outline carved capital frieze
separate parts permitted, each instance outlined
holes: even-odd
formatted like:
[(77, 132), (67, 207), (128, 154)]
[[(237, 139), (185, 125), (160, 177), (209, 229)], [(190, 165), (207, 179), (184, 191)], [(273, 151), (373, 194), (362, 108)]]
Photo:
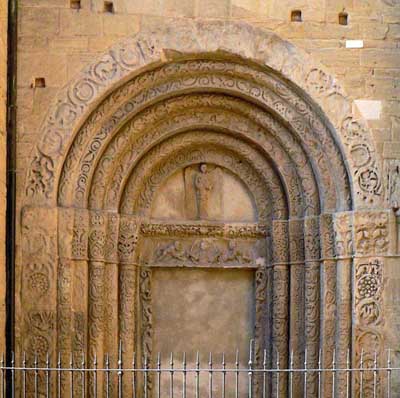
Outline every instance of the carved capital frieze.
[(320, 251), (320, 240), (319, 225), (319, 221), (318, 217), (307, 217), (304, 221), (304, 235), (305, 255), (306, 261), (312, 261), (319, 260), (321, 256)]
[(336, 213), (333, 220), (334, 226), (335, 248), (335, 252), (337, 257), (339, 258), (352, 256), (353, 252), (353, 212), (344, 212), (342, 213)]
[(289, 229), (288, 222), (284, 221), (274, 220), (272, 227), (272, 238), (273, 252), (272, 256), (273, 260), (273, 263), (277, 264), (282, 263), (287, 263), (289, 260)]
[(304, 256), (304, 219), (297, 219), (295, 220), (289, 220), (289, 234), (290, 256), (290, 262), (293, 263), (304, 262), (305, 257)]
[(72, 257), (75, 259), (80, 259), (84, 260), (88, 258), (88, 248), (89, 216), (89, 212), (84, 209), (76, 209), (74, 217), (74, 224), (72, 242)]
[(120, 262), (125, 263), (135, 263), (135, 253), (137, 246), (139, 238), (139, 234), (141, 221), (133, 217), (125, 216), (121, 216), (120, 220), (118, 242), (118, 257)]
[(388, 211), (381, 211), (379, 212), (356, 212), (354, 216), (354, 231), (355, 249), (356, 255), (384, 255), (389, 253), (390, 247), (390, 215)]
[(334, 231), (333, 214), (324, 214), (320, 216), (320, 229), (321, 251), (321, 257), (324, 259), (331, 259), (335, 257), (335, 240)]

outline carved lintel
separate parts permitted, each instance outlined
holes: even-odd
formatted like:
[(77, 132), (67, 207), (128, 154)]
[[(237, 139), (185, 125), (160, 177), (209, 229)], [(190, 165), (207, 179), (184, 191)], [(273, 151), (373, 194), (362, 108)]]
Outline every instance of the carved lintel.
[(142, 223), (140, 230), (141, 234), (146, 237), (161, 237), (165, 236), (170, 237), (188, 237), (192, 236), (205, 237), (247, 238), (257, 238), (266, 237), (268, 233), (267, 226), (263, 224), (253, 224), (249, 223), (243, 224), (218, 224), (196, 223), (179, 223), (175, 224), (165, 223)]

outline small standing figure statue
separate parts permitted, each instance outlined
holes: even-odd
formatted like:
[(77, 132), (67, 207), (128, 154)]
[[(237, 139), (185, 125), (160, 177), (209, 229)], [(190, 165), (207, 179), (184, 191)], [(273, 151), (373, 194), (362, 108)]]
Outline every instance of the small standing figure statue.
[(201, 220), (201, 219), (206, 220), (209, 218), (209, 213), (208, 211), (210, 198), (214, 185), (206, 164), (202, 163), (200, 166), (200, 172), (197, 173), (194, 180), (194, 184), (196, 192), (197, 206), (197, 218)]

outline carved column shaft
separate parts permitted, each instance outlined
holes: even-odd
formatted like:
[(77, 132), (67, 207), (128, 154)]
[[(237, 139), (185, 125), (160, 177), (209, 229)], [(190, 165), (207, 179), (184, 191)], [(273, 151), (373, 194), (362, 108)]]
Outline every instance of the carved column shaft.
[[(353, 236), (353, 213), (346, 212), (335, 214), (334, 219), (335, 241), (335, 249), (337, 258), (336, 277), (337, 322), (336, 327), (336, 363), (338, 367), (345, 367), (348, 352), (351, 348), (352, 324), (351, 310), (352, 274)], [(337, 381), (335, 388), (339, 397), (346, 397), (346, 375), (342, 374), (338, 374)]]
[[(304, 230), (305, 228), (305, 256), (306, 260), (305, 269), (305, 343), (307, 351), (307, 367), (317, 369), (318, 364), (320, 341), (320, 268), (320, 255), (319, 222), (317, 217), (305, 218)], [(318, 394), (318, 375), (312, 372), (308, 378), (307, 391), (307, 397), (316, 397)]]
[[(320, 339), (321, 343), (322, 365), (325, 369), (331, 367), (335, 346), (336, 322), (336, 273), (335, 248), (335, 243), (333, 223), (333, 218), (331, 214), (323, 214), (320, 218), (321, 254), (321, 337)], [(328, 398), (332, 397), (332, 378), (330, 374), (324, 373), (322, 376), (323, 394)]]
[[(288, 359), (289, 315), (288, 311), (289, 307), (289, 265), (288, 221), (274, 221), (272, 234), (273, 244), (273, 296), (272, 335), (272, 342), (273, 350), (272, 354), (273, 366), (277, 364), (278, 358), (280, 368), (288, 368)], [(276, 380), (277, 375), (275, 374), (272, 379), (272, 396), (278, 396), (277, 385), (279, 384), (279, 395), (284, 397), (287, 392), (287, 374), (279, 375), (279, 382), (278, 384)]]
[[(303, 220), (289, 220), (290, 252), (290, 337), (289, 352), (293, 354), (293, 368), (301, 368), (304, 363), (304, 358), (303, 354), (304, 348), (304, 271), (304, 235)], [(302, 373), (293, 373), (293, 381), (289, 388), (292, 388), (292, 396), (297, 397), (302, 397), (303, 379)]]

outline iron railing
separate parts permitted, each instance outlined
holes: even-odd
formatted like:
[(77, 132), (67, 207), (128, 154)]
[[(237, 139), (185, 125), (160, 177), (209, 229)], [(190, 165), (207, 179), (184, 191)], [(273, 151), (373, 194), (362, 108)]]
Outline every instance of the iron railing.
[[(190, 355), (182, 353), (178, 356), (171, 353), (167, 355), (157, 354), (153, 360), (145, 358), (138, 362), (135, 355), (129, 362), (120, 345), (116, 355), (102, 354), (102, 362), (95, 352), (89, 360), (85, 353), (71, 353), (68, 359), (62, 354), (52, 355), (33, 355), (29, 358), (25, 352), (18, 357), (13, 354), (8, 364), (4, 359), (4, 355), (0, 361), (0, 397), (46, 398), (53, 397), (90, 397), (173, 398), (177, 397), (184, 398), (219, 397), (246, 398), (299, 398), (324, 397), (389, 398), (400, 397), (400, 367), (392, 364), (398, 353), (387, 349), (386, 353), (368, 352), (361, 352), (355, 367), (348, 350), (345, 361), (342, 365), (337, 360), (338, 356), (334, 351), (327, 367), (328, 361), (321, 352), (316, 360), (316, 366), (310, 366), (310, 359), (306, 351), (297, 355), (292, 352), (288, 357), (264, 350), (257, 360), (252, 348), (244, 361), (237, 350), (232, 356), (221, 353), (217, 355), (209, 353), (205, 359), (199, 352)], [(282, 358), (286, 359), (287, 366), (282, 366)], [(301, 358), (301, 366), (294, 365)]]

